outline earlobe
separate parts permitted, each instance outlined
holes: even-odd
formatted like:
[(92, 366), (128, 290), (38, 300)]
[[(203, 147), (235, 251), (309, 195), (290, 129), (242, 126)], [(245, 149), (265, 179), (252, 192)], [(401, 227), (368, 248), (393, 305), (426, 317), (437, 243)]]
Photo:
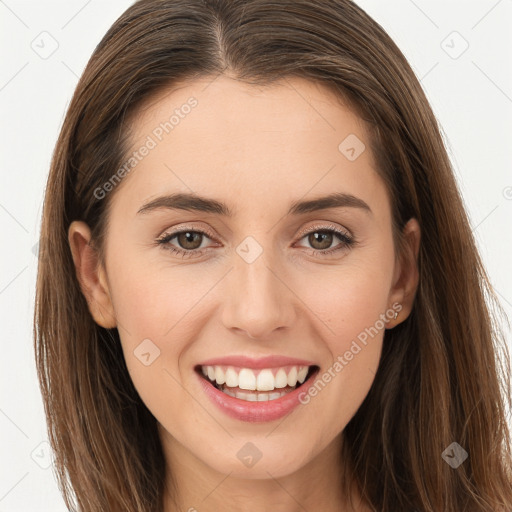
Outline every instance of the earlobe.
[(117, 325), (107, 282), (105, 269), (99, 262), (98, 253), (90, 243), (91, 239), (91, 231), (87, 224), (81, 221), (73, 221), (70, 226), (68, 232), (68, 240), (70, 247), (75, 268), (77, 279), (88, 304), (89, 309), (96, 323), (105, 328), (113, 328)]
[(421, 230), (417, 219), (411, 217), (403, 229), (404, 249), (399, 259), (399, 269), (398, 274), (395, 278), (395, 282), (390, 294), (389, 301), (390, 304), (399, 303), (401, 307), (398, 318), (391, 319), (386, 328), (392, 328), (407, 318), (411, 312), (419, 282), (418, 256), (419, 252), (421, 234)]

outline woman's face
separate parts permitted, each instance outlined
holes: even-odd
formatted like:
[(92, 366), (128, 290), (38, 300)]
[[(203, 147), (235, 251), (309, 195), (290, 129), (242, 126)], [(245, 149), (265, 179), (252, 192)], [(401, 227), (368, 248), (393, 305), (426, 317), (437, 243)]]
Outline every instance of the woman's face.
[[(289, 475), (333, 448), (370, 389), (379, 363), (384, 332), (404, 319), (409, 313), (417, 275), (394, 256), (389, 197), (375, 167), (363, 124), (325, 88), (301, 79), (291, 79), (263, 88), (246, 85), (223, 76), (193, 81), (155, 97), (133, 120), (130, 152), (122, 183), (96, 191), (97, 198), (113, 193), (105, 249), (105, 267), (100, 267), (97, 281), (89, 281), (89, 306), (98, 324), (118, 327), (127, 367), (138, 393), (158, 422), (166, 454), (185, 454), (219, 472), (254, 479)], [(227, 380), (230, 396), (205, 380), (210, 365), (210, 376), (219, 381)], [(297, 374), (317, 372), (293, 392)], [(81, 229), (69, 230), (72, 248)], [(413, 235), (419, 232), (413, 220), (407, 226)], [(398, 320), (393, 320), (393, 312), (401, 310)]]

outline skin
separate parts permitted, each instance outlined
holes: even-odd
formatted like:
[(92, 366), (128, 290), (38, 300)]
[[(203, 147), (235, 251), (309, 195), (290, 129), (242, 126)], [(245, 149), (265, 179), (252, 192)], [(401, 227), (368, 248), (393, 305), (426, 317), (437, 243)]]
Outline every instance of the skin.
[[(343, 431), (369, 391), (379, 364), (384, 331), (405, 320), (410, 313), (418, 282), (417, 260), (421, 229), (414, 218), (404, 228), (407, 249), (400, 259), (393, 245), (389, 196), (375, 166), (363, 123), (325, 87), (294, 77), (268, 87), (245, 85), (225, 75), (214, 80), (200, 79), (160, 93), (132, 119), (132, 151), (138, 149), (149, 134), (193, 95), (199, 104), (147, 155), (113, 192), (103, 265), (90, 244), (90, 230), (84, 222), (74, 221), (69, 228), (69, 240), (79, 279), (93, 318), (101, 327), (118, 327), (126, 363), (135, 387), (158, 423), (169, 472), (175, 477), (180, 492), (178, 509), (167, 495), (164, 510), (229, 511), (369, 510), (354, 488), (355, 508), (350, 508), (340, 490), (343, 476), (337, 457), (343, 440)], [(325, 372), (359, 335), (397, 302), (403, 305), (397, 320), (391, 319), (319, 394), (284, 418), (272, 422), (251, 424), (225, 416), (203, 393), (193, 369), (200, 360), (234, 354), (258, 357), (271, 354), (311, 359)], [(230, 218), (211, 213), (161, 209), (137, 215), (142, 205), (158, 196), (177, 192), (191, 192), (226, 202), (235, 214)], [(334, 192), (350, 193), (368, 203), (372, 213), (355, 207), (336, 208), (287, 217), (291, 201), (316, 198)], [(202, 255), (182, 259), (154, 242), (159, 236), (181, 229), (210, 231), (213, 237), (205, 236), (184, 247), (207, 248)], [(300, 231), (328, 229), (332, 225), (354, 236), (358, 244), (345, 248), (335, 234), (325, 245)], [(254, 238), (264, 251), (252, 264), (242, 259), (235, 250), (248, 235)], [(350, 134), (355, 134), (368, 148), (352, 162), (337, 147)], [(147, 367), (133, 354), (138, 345), (148, 337), (160, 350), (160, 355)], [(237, 452), (250, 441), (263, 455), (250, 469), (237, 458)], [(186, 240), (175, 238), (167, 244), (183, 249)], [(326, 255), (311, 253), (342, 246), (342, 250)]]

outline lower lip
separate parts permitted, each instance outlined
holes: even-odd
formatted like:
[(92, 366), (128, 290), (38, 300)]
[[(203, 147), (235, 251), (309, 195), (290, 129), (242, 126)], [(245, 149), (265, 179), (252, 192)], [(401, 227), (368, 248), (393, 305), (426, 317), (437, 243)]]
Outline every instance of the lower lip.
[(209, 398), (226, 414), (238, 420), (249, 422), (267, 422), (276, 420), (288, 414), (300, 404), (299, 395), (304, 392), (314, 383), (314, 379), (319, 371), (318, 368), (304, 384), (280, 398), (271, 401), (253, 402), (235, 398), (228, 395), (217, 389), (214, 385), (198, 374), (197, 374), (202, 388)]

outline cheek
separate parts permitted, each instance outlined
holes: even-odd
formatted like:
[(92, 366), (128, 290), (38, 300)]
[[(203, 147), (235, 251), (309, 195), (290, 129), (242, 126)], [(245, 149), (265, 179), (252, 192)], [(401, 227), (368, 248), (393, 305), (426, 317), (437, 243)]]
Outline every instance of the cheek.
[(311, 414), (304, 415), (305, 421), (310, 423), (303, 427), (314, 433), (320, 426), (313, 420), (320, 415), (327, 417), (323, 427), (331, 429), (329, 434), (333, 436), (340, 432), (357, 411), (367, 394), (373, 382), (379, 364), (385, 327), (386, 312), (389, 308), (388, 299), (392, 276), (393, 264), (392, 253), (386, 258), (385, 253), (374, 252), (375, 257), (347, 261), (347, 265), (335, 269), (328, 274), (324, 272), (302, 278), (297, 292), (314, 314), (310, 316), (316, 324), (329, 355), (316, 380), (317, 384), (311, 395), (303, 398), (311, 409)]
[(111, 295), (114, 306), (124, 356), (130, 376), (141, 398), (154, 415), (158, 417), (158, 412), (168, 410), (171, 402), (174, 408), (186, 407), (186, 403), (179, 403), (186, 397), (180, 384), (181, 378), (180, 357), (185, 352), (188, 338), (184, 333), (190, 330), (193, 317), (192, 305), (205, 293), (199, 283), (192, 285), (185, 272), (181, 272), (158, 269), (146, 262), (133, 263), (126, 259), (122, 266), (112, 271), (111, 285), (112, 291)]
[(312, 274), (302, 273), (295, 289), (310, 311), (314, 313), (319, 329), (333, 357), (344, 353), (349, 347), (352, 340), (363, 337), (365, 332), (375, 326), (382, 331), (383, 325), (379, 315), (384, 314), (389, 307), (388, 301), (390, 288), (392, 269), (390, 264), (376, 258), (356, 261), (355, 257), (349, 264), (330, 268), (328, 272), (324, 270)]
[(187, 317), (189, 311), (196, 305), (211, 285), (209, 276), (202, 278), (192, 265), (181, 268), (175, 267), (160, 255), (159, 259), (138, 257), (133, 254), (130, 260), (128, 255), (121, 266), (115, 268), (111, 273), (114, 277), (111, 281), (112, 293), (112, 299), (116, 316), (120, 323), (120, 327), (135, 342), (141, 338), (152, 337), (159, 340), (171, 337), (174, 332), (182, 328), (182, 320)]

